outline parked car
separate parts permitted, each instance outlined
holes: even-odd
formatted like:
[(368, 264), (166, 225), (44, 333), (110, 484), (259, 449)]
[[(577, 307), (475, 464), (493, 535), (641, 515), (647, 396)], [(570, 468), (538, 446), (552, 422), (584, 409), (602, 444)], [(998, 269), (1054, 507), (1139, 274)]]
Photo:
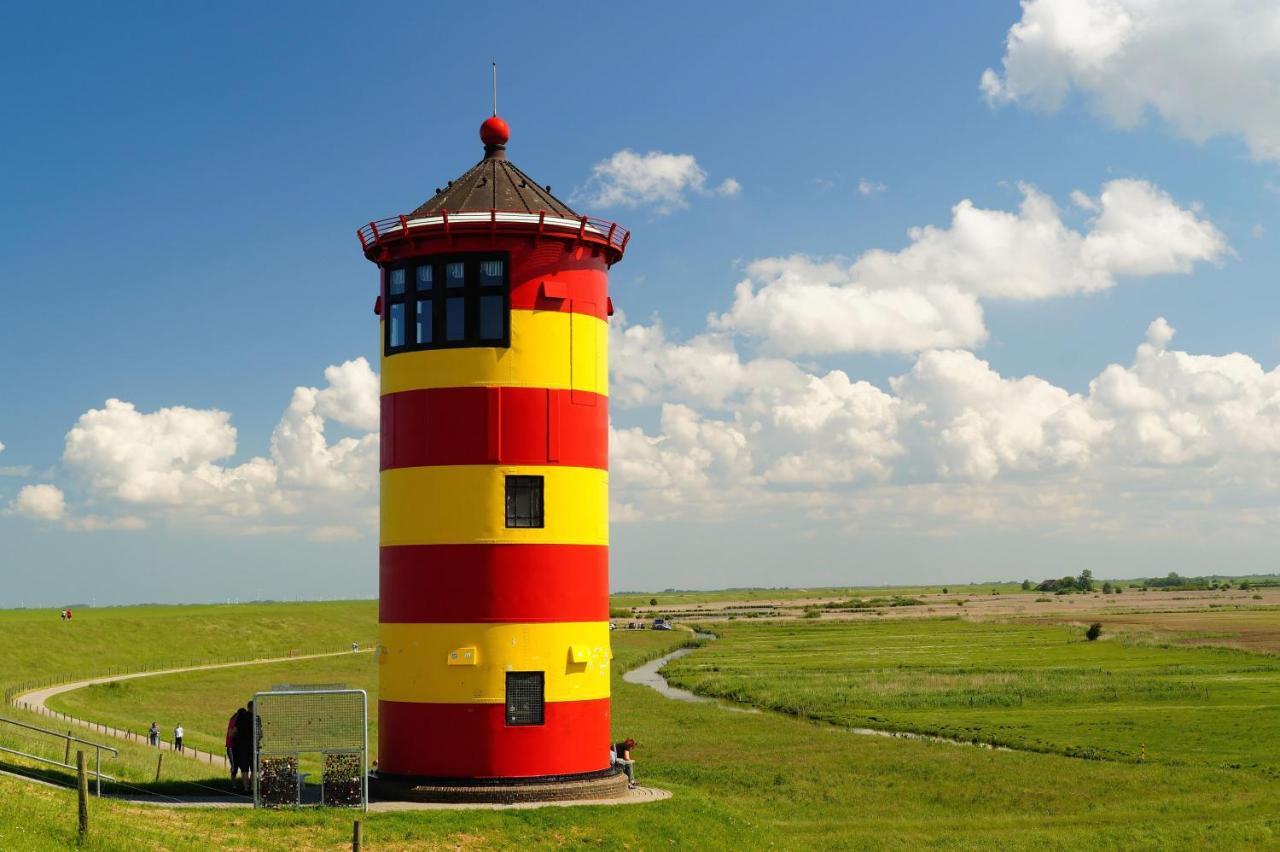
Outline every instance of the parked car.
[(653, 630), (664, 630), (669, 631), (673, 629), (672, 625), (664, 618), (655, 618), (653, 622)]

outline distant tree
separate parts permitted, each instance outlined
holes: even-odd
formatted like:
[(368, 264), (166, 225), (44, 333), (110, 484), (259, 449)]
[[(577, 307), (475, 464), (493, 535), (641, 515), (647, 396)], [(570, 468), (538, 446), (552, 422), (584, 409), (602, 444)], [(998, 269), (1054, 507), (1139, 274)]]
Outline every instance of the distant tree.
[(1246, 581), (1241, 581), (1239, 588), (1246, 591), (1250, 589), (1251, 585), (1249, 581), (1245, 580)]
[(1083, 569), (1077, 580), (1077, 587), (1082, 591), (1093, 591), (1093, 575), (1091, 569)]
[(1105, 581), (1102, 586), (1102, 590), (1103, 594), (1112, 594), (1114, 591), (1114, 587), (1109, 581)]
[(1024, 591), (1028, 591), (1032, 589), (1032, 585), (1029, 579), (1024, 579), (1021, 584), (1021, 589)]
[(1088, 641), (1094, 641), (1098, 639), (1102, 631), (1102, 624), (1095, 622), (1087, 629), (1085, 634)]
[(1123, 593), (1124, 590), (1123, 587), (1117, 584), (1114, 589), (1114, 592), (1117, 594)]
[(949, 592), (949, 588), (947, 587), (942, 587), (942, 590), (941, 590), (943, 594), (948, 594)]
[(656, 606), (658, 602), (657, 601), (656, 597), (652, 597), (650, 600), (649, 604), (652, 606)]

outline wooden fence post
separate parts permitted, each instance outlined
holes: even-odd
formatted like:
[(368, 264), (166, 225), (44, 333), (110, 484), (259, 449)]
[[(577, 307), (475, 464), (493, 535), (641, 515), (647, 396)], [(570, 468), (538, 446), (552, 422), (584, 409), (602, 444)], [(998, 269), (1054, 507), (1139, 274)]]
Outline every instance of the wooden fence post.
[(88, 789), (85, 765), (85, 755), (83, 750), (77, 750), (77, 757), (78, 820), (78, 842), (83, 843), (87, 838), (89, 827), (88, 804)]
[(73, 732), (68, 729), (68, 738), (65, 745), (64, 760), (64, 764), (69, 764), (70, 751), (71, 741), (70, 737), (73, 736)]
[(162, 763), (163, 759), (163, 751), (159, 751), (157, 757), (157, 766), (156, 770), (155, 781), (158, 783), (160, 780)]
[(352, 852), (360, 852), (362, 845), (362, 828), (361, 819), (354, 819), (352, 841)]

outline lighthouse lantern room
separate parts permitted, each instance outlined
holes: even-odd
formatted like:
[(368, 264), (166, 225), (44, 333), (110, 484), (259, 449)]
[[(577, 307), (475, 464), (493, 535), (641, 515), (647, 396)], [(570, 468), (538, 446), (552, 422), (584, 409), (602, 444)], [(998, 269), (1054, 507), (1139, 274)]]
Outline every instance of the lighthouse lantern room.
[(507, 159), (508, 124), (495, 114), (480, 126), (485, 158), (410, 213), (360, 227), (362, 252), (380, 269), (381, 389), (381, 496), (379, 636), (378, 777), (391, 783), (496, 785), (615, 778), (610, 762), (610, 642), (608, 618), (608, 454), (607, 371), (608, 271), (625, 253), (630, 234), (615, 224), (579, 215)]

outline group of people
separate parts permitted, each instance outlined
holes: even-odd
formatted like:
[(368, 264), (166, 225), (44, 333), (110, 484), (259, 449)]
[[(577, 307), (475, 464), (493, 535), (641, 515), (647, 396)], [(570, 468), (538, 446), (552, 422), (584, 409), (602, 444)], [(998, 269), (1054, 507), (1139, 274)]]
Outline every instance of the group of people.
[(73, 616), (72, 610), (69, 608), (60, 611), (60, 619), (65, 621), (67, 620), (71, 620)]
[[(184, 751), (183, 741), (184, 737), (184, 727), (178, 722), (173, 731), (173, 750), (180, 752)], [(150, 745), (154, 747), (159, 747), (160, 739), (160, 732), (157, 723), (153, 721), (148, 732), (148, 740)]]
[(225, 738), (226, 755), (232, 782), (236, 782), (239, 774), (239, 788), (248, 791), (251, 781), (253, 767), (254, 733), (253, 700), (245, 706), (239, 709), (229, 718)]

